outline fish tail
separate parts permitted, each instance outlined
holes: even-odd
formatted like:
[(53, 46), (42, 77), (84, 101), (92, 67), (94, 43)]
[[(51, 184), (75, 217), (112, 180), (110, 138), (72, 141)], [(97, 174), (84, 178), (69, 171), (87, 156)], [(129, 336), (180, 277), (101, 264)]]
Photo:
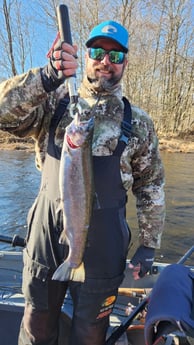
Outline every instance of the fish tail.
[(64, 281), (68, 281), (70, 279), (71, 273), (71, 269), (69, 265), (69, 262), (67, 261), (65, 261), (57, 268), (52, 277), (52, 280)]
[(76, 268), (71, 269), (70, 280), (74, 281), (83, 282), (85, 281), (85, 271), (84, 264), (83, 262)]

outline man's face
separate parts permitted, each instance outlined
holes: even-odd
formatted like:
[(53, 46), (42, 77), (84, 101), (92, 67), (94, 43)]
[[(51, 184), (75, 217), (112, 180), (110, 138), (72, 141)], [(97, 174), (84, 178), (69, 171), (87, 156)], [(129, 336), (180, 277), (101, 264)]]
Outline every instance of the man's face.
[[(86, 73), (88, 78), (92, 83), (94, 87), (97, 91), (108, 89), (118, 83), (121, 79), (123, 75), (124, 70), (127, 63), (126, 56), (124, 60), (121, 64), (112, 63), (109, 58), (109, 56), (107, 53), (101, 61), (95, 60), (89, 57), (89, 53), (87, 51), (86, 56)], [(105, 38), (94, 41), (91, 47), (94, 48), (102, 48), (107, 51), (115, 50), (118, 51), (123, 51), (119, 44), (109, 39), (103, 39)]]

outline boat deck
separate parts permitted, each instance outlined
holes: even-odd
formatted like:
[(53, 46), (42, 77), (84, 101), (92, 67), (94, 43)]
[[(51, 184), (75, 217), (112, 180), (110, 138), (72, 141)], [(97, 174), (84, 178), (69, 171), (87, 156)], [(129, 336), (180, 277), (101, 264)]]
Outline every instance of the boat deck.
[[(22, 252), (10, 252), (0, 251), (0, 335), (0, 343), (7, 345), (17, 345), (18, 334), (24, 308), (24, 299), (21, 291), (22, 279), (22, 270), (23, 266), (22, 257)], [(129, 303), (135, 306), (139, 304), (144, 295), (135, 293), (134, 294), (128, 293), (128, 290), (133, 291), (141, 289), (144, 290), (152, 288), (158, 277), (161, 271), (167, 264), (155, 263), (151, 274), (137, 281), (134, 281), (128, 268), (128, 263), (127, 261), (125, 278), (120, 288), (120, 292), (112, 314), (110, 320), (111, 322), (108, 337), (112, 332), (116, 328), (127, 321), (128, 317), (126, 313), (126, 309)], [(61, 311), (61, 316), (59, 322), (59, 340), (58, 345), (67, 345), (70, 332), (71, 320), (73, 308), (72, 301), (68, 291)], [(144, 338), (144, 318), (140, 314), (137, 318), (133, 319), (133, 323), (129, 327), (127, 331), (128, 345), (145, 345)], [(194, 345), (194, 339), (189, 339), (189, 344), (184, 336), (180, 342), (180, 340), (174, 345)]]

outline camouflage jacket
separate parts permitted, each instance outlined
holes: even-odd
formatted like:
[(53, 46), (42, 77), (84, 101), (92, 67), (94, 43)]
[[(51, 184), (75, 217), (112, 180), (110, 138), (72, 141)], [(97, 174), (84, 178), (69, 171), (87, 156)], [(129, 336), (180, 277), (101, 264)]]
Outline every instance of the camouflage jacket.
[[(151, 118), (143, 111), (132, 105), (132, 136), (122, 155), (120, 164), (122, 181), (126, 190), (131, 189), (136, 198), (138, 223), (139, 223), (139, 237), (140, 243), (150, 247), (159, 248), (164, 224), (165, 214), (164, 191), (164, 172), (158, 148), (158, 141)], [(44, 163), (45, 156), (47, 149), (49, 126), (59, 100), (67, 94), (67, 90), (64, 83), (57, 90), (50, 93), (46, 93), (42, 85), (40, 69), (36, 68), (26, 73), (7, 80), (0, 84), (0, 129), (11, 133), (20, 137), (32, 137), (35, 141), (36, 163), (37, 168), (41, 170)], [(95, 116), (95, 124), (93, 142), (93, 155), (111, 155), (117, 144), (121, 129), (121, 123), (123, 116), (124, 105), (122, 99), (121, 85), (117, 85), (113, 90), (100, 95), (91, 90), (90, 84), (85, 77), (80, 87), (80, 102), (82, 107), (83, 117), (89, 118), (91, 114)], [(62, 146), (65, 128), (72, 119), (69, 115), (69, 106), (56, 129), (55, 137), (55, 141), (58, 146)]]

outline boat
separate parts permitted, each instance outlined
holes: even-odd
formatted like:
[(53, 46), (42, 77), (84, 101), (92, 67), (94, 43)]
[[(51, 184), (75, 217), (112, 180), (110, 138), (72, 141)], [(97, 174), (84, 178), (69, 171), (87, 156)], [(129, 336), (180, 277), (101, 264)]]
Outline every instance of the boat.
[[(144, 334), (145, 310), (150, 292), (158, 278), (161, 272), (168, 263), (155, 262), (150, 273), (141, 279), (136, 281), (132, 279), (131, 271), (128, 268), (128, 261), (127, 259), (126, 266), (125, 278), (119, 289), (119, 295), (110, 319), (110, 327), (107, 336), (107, 340), (105, 345), (117, 344), (140, 345), (145, 345)], [(0, 251), (0, 332), (1, 344), (8, 345), (17, 345), (18, 334), (24, 308), (24, 300), (21, 289), (22, 279), (22, 270), (23, 264), (22, 251)], [(68, 345), (71, 324), (72, 310), (72, 301), (69, 292), (67, 292), (61, 311), (59, 323), (59, 340), (58, 345)], [(191, 340), (188, 344), (188, 339), (185, 339), (185, 335), (178, 335), (179, 341), (173, 344), (189, 345), (194, 345)], [(194, 250), (193, 246), (183, 258), (187, 259)], [(183, 340), (180, 341), (181, 336)]]

